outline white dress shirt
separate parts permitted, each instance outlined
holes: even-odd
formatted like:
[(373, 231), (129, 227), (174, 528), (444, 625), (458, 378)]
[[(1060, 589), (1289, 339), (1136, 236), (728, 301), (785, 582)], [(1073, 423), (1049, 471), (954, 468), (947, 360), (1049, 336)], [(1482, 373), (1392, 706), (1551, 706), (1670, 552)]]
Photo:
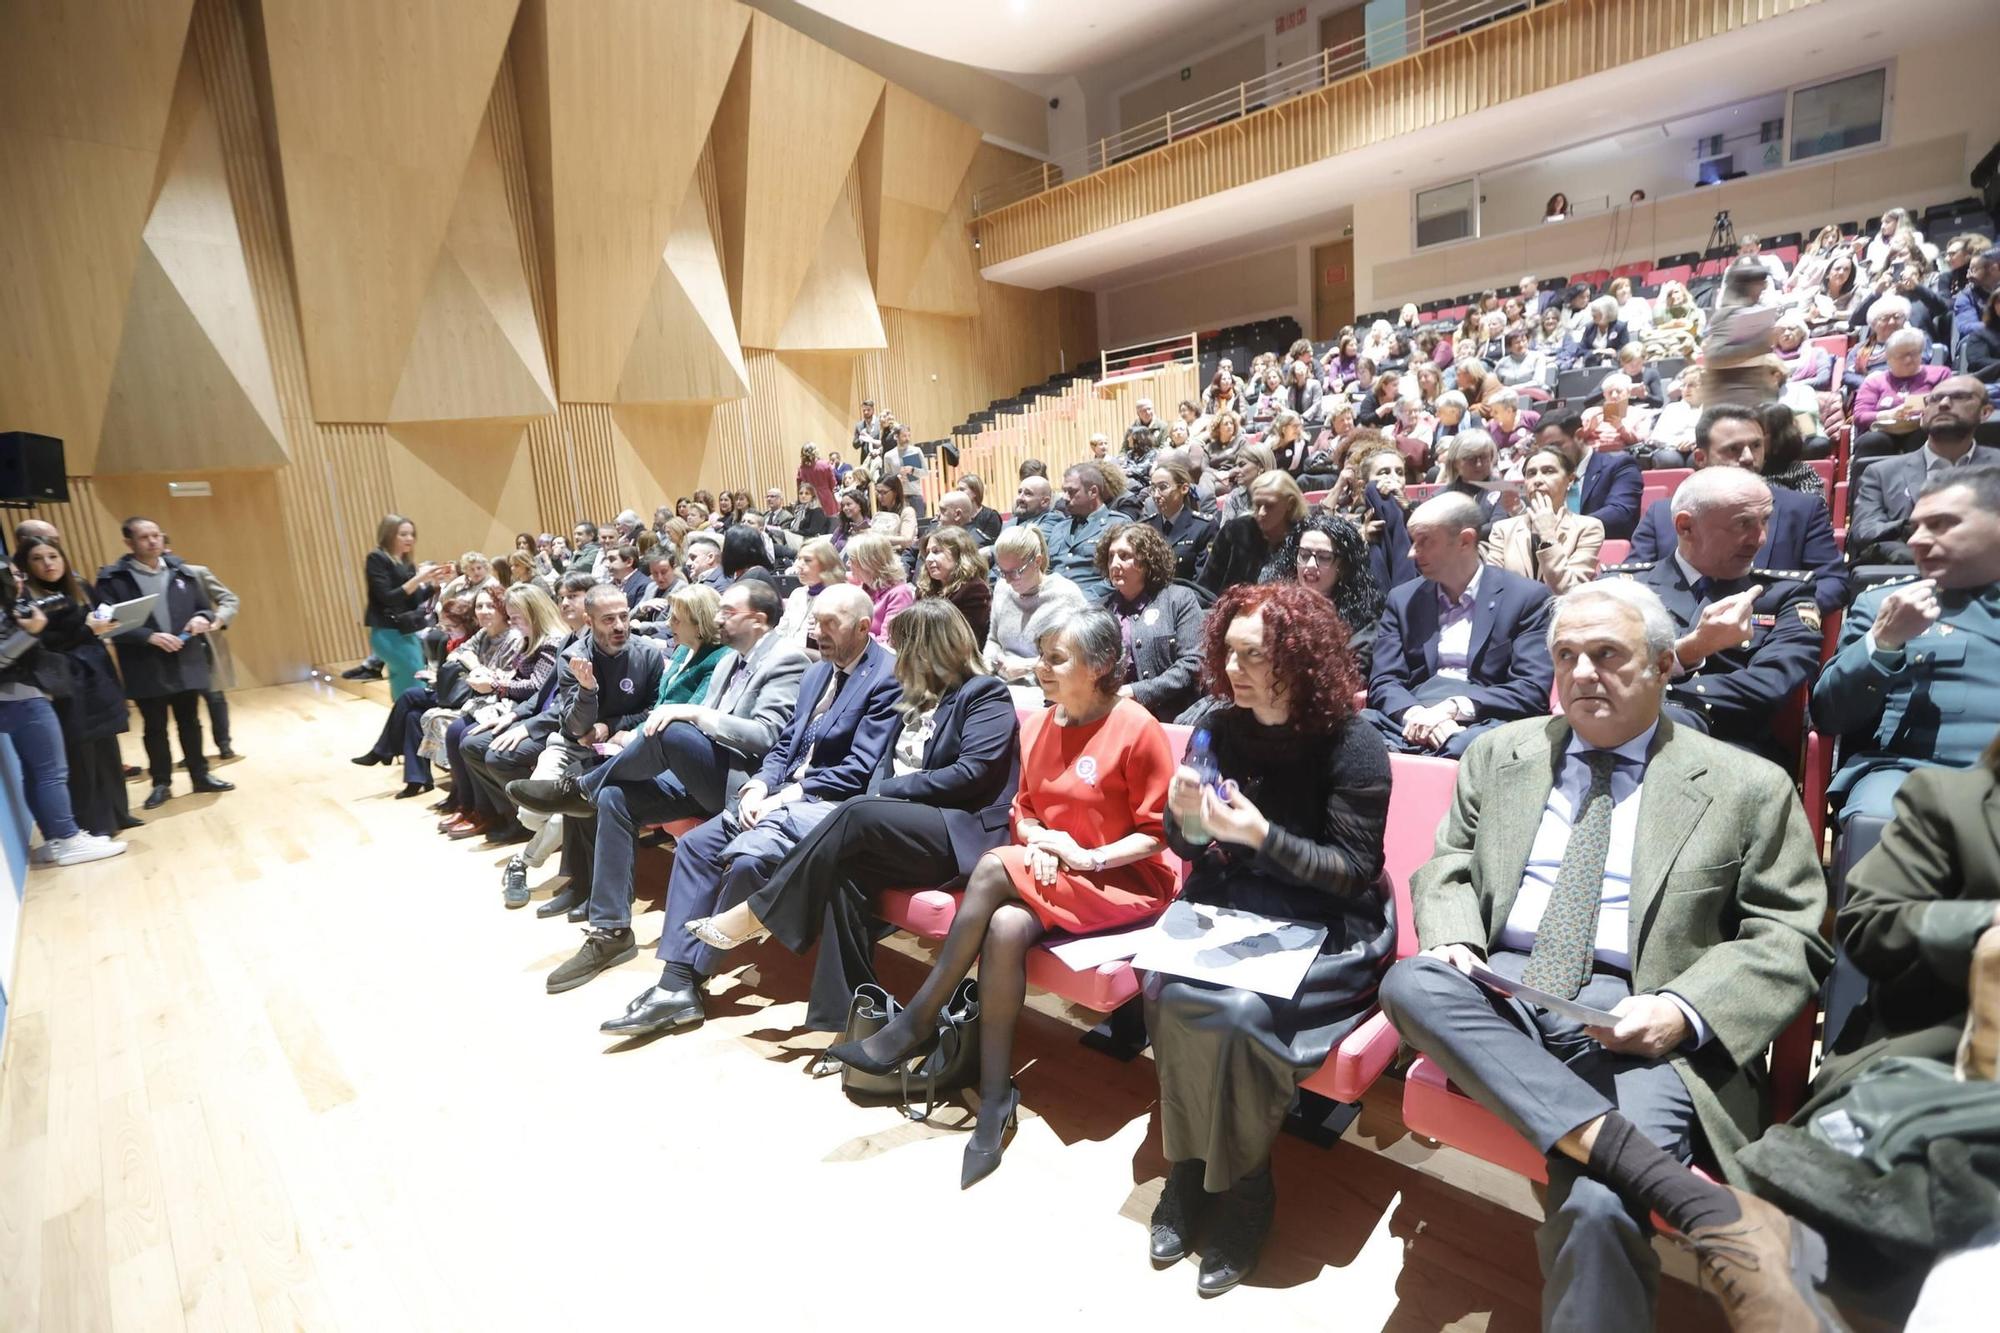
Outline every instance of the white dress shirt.
[(1436, 584), (1435, 591), (1439, 613), (1439, 626), (1436, 675), (1462, 681), (1468, 678), (1468, 665), (1473, 624), (1483, 565), (1475, 568), (1471, 579), (1456, 602), (1451, 602), (1442, 586)]
[[(1619, 757), (1610, 783), (1613, 806), (1609, 846), (1597, 924), (1594, 956), (1598, 963), (1630, 975), (1630, 894), (1633, 859), (1647, 751), (1657, 730), (1657, 723), (1612, 752)], [(1550, 794), (1530, 852), (1522, 882), (1498, 941), (1500, 948), (1531, 954), (1539, 924), (1555, 886), (1576, 815), (1590, 784), (1590, 770), (1581, 755), (1592, 748), (1572, 732), (1560, 778)], [(1707, 1028), (1698, 1015), (1680, 996), (1669, 994), (1689, 1022), (1695, 1046), (1707, 1040)]]

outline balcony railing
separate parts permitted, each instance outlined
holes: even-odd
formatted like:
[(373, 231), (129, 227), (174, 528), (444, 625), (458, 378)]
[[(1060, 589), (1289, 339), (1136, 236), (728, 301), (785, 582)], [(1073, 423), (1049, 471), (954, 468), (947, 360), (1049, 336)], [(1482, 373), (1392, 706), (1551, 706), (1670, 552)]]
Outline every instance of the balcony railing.
[[(1418, 9), (1406, 17), (1242, 83), (1087, 144), (1081, 152), (1047, 162), (974, 192), (973, 213), (979, 216), (1186, 137), (1421, 52), (1425, 48), (1506, 17), (1525, 12), (1544, 0), (1448, 0), (1429, 9)], [(1370, 48), (1377, 52), (1377, 63), (1371, 67)]]

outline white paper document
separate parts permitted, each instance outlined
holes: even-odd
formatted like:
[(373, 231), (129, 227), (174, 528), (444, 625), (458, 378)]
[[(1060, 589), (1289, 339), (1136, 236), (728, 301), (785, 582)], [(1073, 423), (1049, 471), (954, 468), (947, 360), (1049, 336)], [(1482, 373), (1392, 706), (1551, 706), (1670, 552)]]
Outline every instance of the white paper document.
[(1325, 927), (1234, 909), (1176, 900), (1152, 927), (1134, 957), (1134, 967), (1253, 991), (1279, 998), (1294, 997), (1328, 933)]
[(1156, 924), (1150, 922), (1137, 928), (1069, 939), (1050, 946), (1050, 951), (1068, 967), (1079, 972), (1092, 970), (1108, 962), (1130, 958), (1138, 951), (1144, 938), (1154, 930)]
[(1612, 1013), (1557, 996), (1506, 977), (1482, 964), (1475, 962), (1469, 975), (1477, 982), (1501, 993), (1509, 995), (1546, 1010), (1591, 1026), (1614, 1027), (1618, 1017)]

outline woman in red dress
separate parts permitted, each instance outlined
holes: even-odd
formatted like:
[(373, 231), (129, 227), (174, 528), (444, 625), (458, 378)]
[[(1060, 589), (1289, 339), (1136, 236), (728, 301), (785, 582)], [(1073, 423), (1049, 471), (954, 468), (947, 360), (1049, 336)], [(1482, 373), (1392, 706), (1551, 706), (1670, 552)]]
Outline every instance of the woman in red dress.
[(874, 1036), (832, 1047), (827, 1055), (871, 1073), (889, 1073), (935, 1040), (936, 1014), (977, 960), (980, 964), (980, 1094), (977, 1126), (965, 1151), (960, 1185), (968, 1187), (996, 1169), (1020, 1099), (1011, 1077), (1011, 1037), (1026, 995), (1026, 950), (1050, 929), (1084, 935), (1145, 921), (1160, 913), (1173, 892), (1174, 876), (1164, 857), (1163, 813), (1174, 766), (1165, 732), (1144, 707), (1117, 694), (1122, 675), (1123, 645), (1118, 620), (1102, 610), (1075, 611), (1064, 606), (1033, 627), (1039, 683), (1052, 706), (1022, 726), (1021, 778), (1013, 809), (1014, 844), (989, 851), (976, 866), (936, 964), (908, 1006)]

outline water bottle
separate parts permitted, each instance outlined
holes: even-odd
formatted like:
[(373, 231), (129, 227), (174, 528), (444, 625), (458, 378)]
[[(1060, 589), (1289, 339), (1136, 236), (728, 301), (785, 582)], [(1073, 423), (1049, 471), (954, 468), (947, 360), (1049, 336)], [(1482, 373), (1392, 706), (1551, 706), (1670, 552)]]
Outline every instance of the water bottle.
[[(1204, 791), (1216, 788), (1220, 779), (1219, 771), (1211, 751), (1211, 734), (1204, 726), (1194, 731), (1183, 760), (1183, 764), (1195, 772)], [(1204, 846), (1212, 841), (1212, 837), (1198, 813), (1179, 817), (1180, 832), (1184, 840), (1193, 846)]]

